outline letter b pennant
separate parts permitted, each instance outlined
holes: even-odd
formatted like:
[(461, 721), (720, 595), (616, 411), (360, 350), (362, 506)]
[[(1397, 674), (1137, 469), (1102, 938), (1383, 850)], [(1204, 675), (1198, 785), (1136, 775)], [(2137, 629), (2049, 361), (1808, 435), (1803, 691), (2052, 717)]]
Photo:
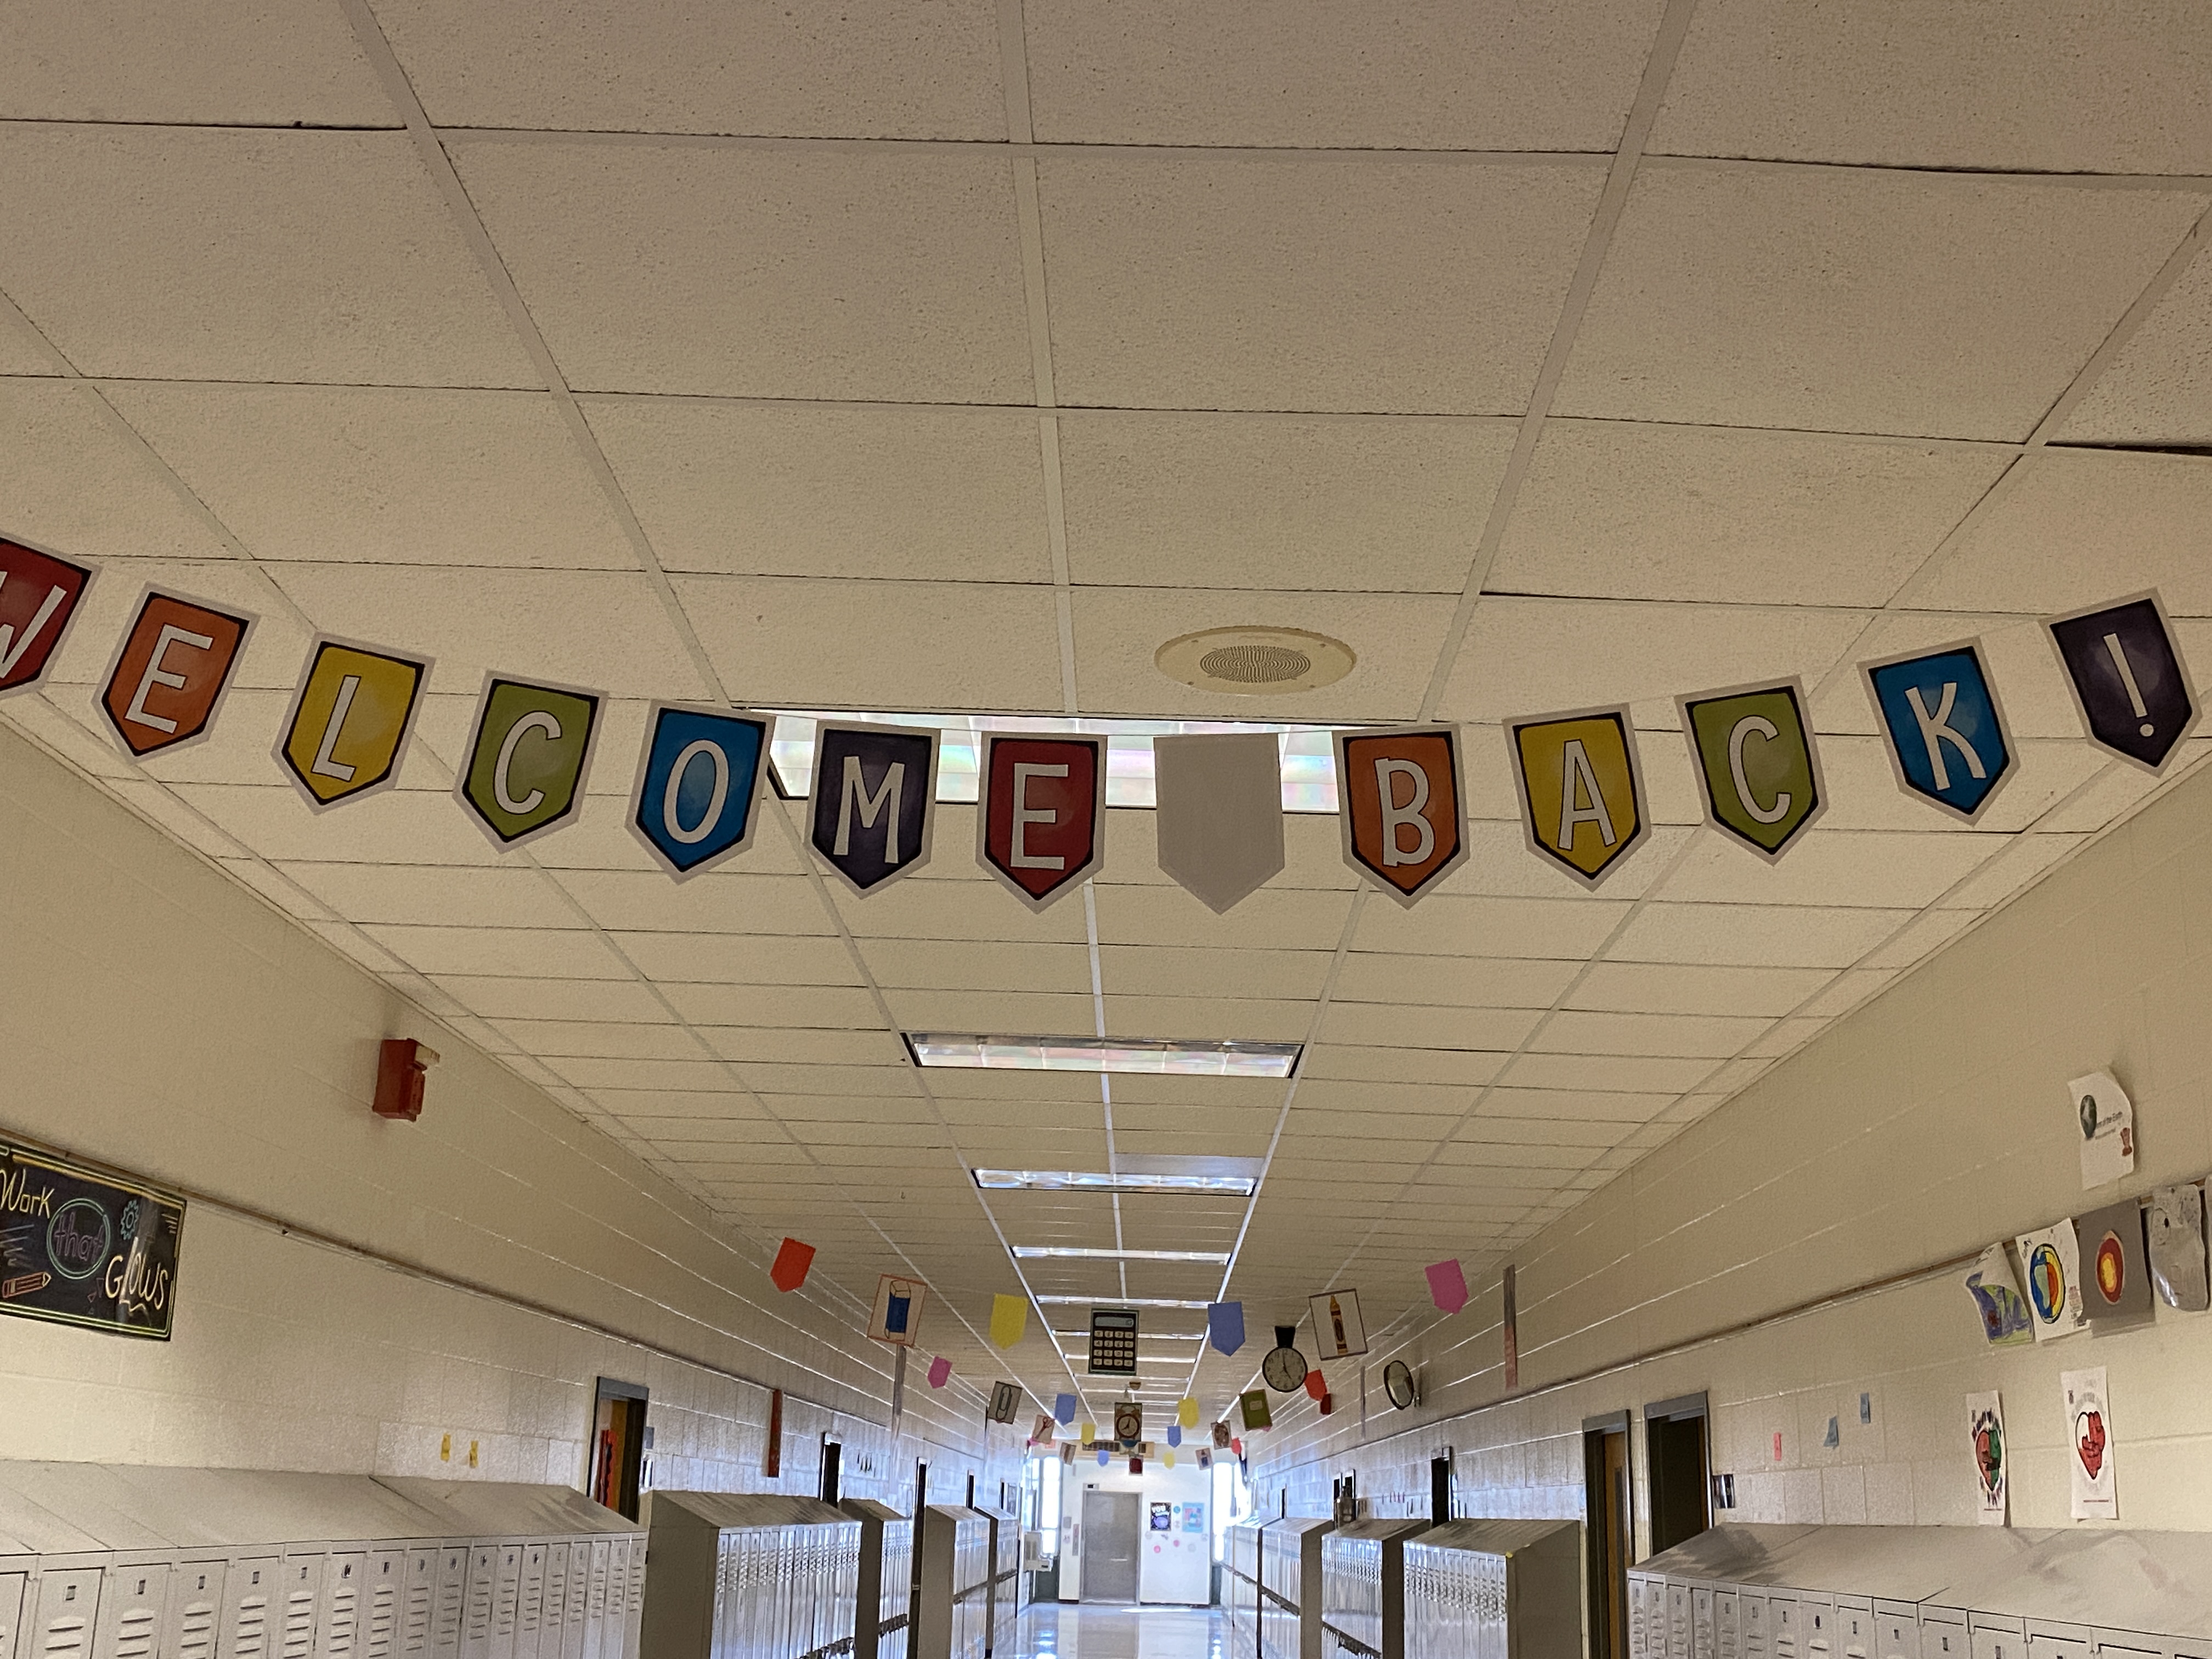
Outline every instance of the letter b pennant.
[(984, 738), (982, 803), (978, 813), (979, 861), (1031, 908), (1041, 911), (1103, 867), (1107, 739), (1102, 736), (1037, 737), (991, 732)]
[(1886, 735), (1900, 787), (1967, 823), (1979, 817), (2014, 769), (2014, 754), (2000, 705), (1975, 641), (1967, 641), (1927, 652), (1862, 664), (1862, 672)]
[(1735, 688), (1679, 699), (1682, 724), (1704, 787), (1709, 818), (1771, 861), (1825, 810), (1826, 799), (1805, 712), (1807, 700), (1802, 685), (1794, 679), (1772, 684)]
[(769, 717), (749, 713), (656, 702), (647, 714), (648, 736), (631, 799), (630, 827), (668, 874), (680, 882), (749, 846), (759, 818), (756, 809), (770, 730)]
[(1334, 736), (1340, 821), (1346, 860), (1393, 898), (1409, 907), (1468, 857), (1457, 729), (1452, 726), (1404, 727), (1378, 732), (1339, 732)]
[(808, 811), (809, 839), (818, 856), (861, 896), (928, 862), (941, 735), (938, 729), (822, 722), (817, 726), (813, 779)]

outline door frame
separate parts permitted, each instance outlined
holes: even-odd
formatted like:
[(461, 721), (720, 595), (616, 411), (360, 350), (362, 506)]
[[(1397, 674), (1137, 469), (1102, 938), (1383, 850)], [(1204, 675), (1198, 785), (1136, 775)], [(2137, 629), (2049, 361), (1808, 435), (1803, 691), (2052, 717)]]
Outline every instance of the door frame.
[[(1630, 1412), (1626, 1409), (1583, 1419), (1585, 1484), (1588, 1623), (1590, 1659), (1628, 1659), (1626, 1568), (1634, 1559), (1633, 1462)], [(1603, 1522), (1607, 1510), (1606, 1443), (1614, 1435), (1620, 1436), (1619, 1527), (1609, 1534)]]
[[(1711, 1522), (1710, 1479), (1712, 1452), (1708, 1395), (1702, 1391), (1644, 1406), (1646, 1483), (1650, 1508), (1650, 1540), (1653, 1555), (1710, 1528)], [(1680, 1492), (1666, 1472), (1666, 1460), (1654, 1448), (1655, 1433), (1662, 1440), (1671, 1425), (1693, 1421), (1698, 1425), (1700, 1454), (1694, 1480), (1685, 1479)], [(1664, 1523), (1667, 1516), (1679, 1509), (1685, 1516), (1693, 1512), (1698, 1524), (1680, 1532)], [(1662, 1530), (1669, 1534), (1662, 1541)]]
[(638, 1518), (642, 1492), (649, 1391), (645, 1386), (602, 1376), (597, 1379), (592, 1430), (586, 1446), (586, 1492), (595, 1500), (635, 1521)]

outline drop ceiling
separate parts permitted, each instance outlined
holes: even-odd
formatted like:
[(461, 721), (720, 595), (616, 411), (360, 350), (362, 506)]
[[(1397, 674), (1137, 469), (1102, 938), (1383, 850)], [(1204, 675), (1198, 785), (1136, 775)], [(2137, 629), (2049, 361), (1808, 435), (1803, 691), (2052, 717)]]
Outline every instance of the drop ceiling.
[[(6, 718), (634, 1150), (767, 1252), (787, 1231), (820, 1247), (812, 1294), (849, 1313), (894, 1268), (934, 1287), (923, 1340), (972, 1383), (1012, 1373), (1043, 1400), (1081, 1382), (1079, 1302), (1043, 1301), (1020, 1348), (986, 1346), (991, 1295), (1244, 1304), (1255, 1339), (1322, 1288), (1356, 1285), (1386, 1344), (1428, 1316), (1421, 1265), (1456, 1254), (1474, 1277), (2140, 803), (2155, 785), (2083, 743), (2036, 617), (2158, 585), (2202, 676), (2211, 673), (2212, 263), (2196, 257), (2212, 191), (2212, 12), (2197, 6), (1936, 0), (1538, 0), (1524, 4), (1195, 6), (1148, 0), (895, 0), (848, 9), (469, 0), (201, 0), (152, 12), (15, 0), (0, 38), (0, 530), (106, 566), (47, 694), (0, 706)], [(735, 866), (679, 888), (656, 872), (620, 823), (646, 702), (665, 696), (800, 708), (1468, 724), (1471, 860), (1413, 911), (1359, 897), (1328, 817), (1290, 817), (1285, 872), (1219, 917), (1159, 875), (1148, 811), (1110, 812), (1107, 872), (1081, 896), (1033, 916), (967, 860), (972, 807), (943, 805), (933, 865), (865, 902), (830, 888), (775, 824)], [(521, 853), (494, 853), (447, 793), (481, 674), (491, 667), (608, 689), (616, 699), (582, 821)], [(1657, 833), (1594, 896), (1524, 852), (1498, 720), (1621, 700), (1634, 705)], [(1834, 806), (1776, 868), (1702, 829), (1674, 696), (1794, 672), (1808, 685)], [(307, 638), (319, 629), (435, 653), (422, 732), (395, 792), (312, 817), (269, 757)], [(1898, 793), (1852, 665), (1974, 633), (1984, 637), (2021, 747), (2021, 774), (1971, 830)], [(212, 742), (135, 766), (98, 736), (89, 690), (142, 580), (257, 611), (264, 619)], [(900, 1030), (1304, 1042), (1297, 1080), (915, 1070)], [(1293, 698), (1215, 696), (1154, 670), (1165, 639), (1239, 623), (1317, 630), (1352, 644), (1351, 675)], [(1251, 1171), (1258, 1195), (978, 1189), (973, 1168)], [(1184, 1390), (1201, 1310), (1146, 1310), (1146, 1396)], [(1011, 1245), (1235, 1254), (1231, 1270), (1193, 1261), (1011, 1256)], [(1261, 1344), (1194, 1373), (1209, 1414), (1249, 1381)]]

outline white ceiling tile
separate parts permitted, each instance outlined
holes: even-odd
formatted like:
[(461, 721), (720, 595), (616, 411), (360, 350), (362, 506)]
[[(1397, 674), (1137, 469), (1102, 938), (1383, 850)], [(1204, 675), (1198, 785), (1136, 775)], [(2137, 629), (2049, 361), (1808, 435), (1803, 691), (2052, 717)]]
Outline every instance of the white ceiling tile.
[(1909, 444), (1797, 434), (1561, 421), (1547, 423), (1486, 586), (1513, 592), (1714, 603), (1875, 606), (1887, 602), (2003, 471), (2009, 450), (1952, 444)]
[(1558, 413), (1665, 422), (2019, 441), (2026, 437), (2206, 207), (2203, 194), (2095, 188), (2002, 178), (1680, 164), (1640, 171), (1560, 386)]
[(1661, 10), (1655, 0), (1606, 0), (1593, 5), (1549, 0), (1498, 12), (1443, 4), (1346, 9), (1315, 0), (1271, 9), (1263, 23), (1233, 10), (1177, 5), (1168, 0), (1103, 7), (1068, 0), (1030, 0), (1024, 13), (1036, 137), (1050, 143), (1601, 152), (1617, 145)]
[(1431, 1048), (1512, 1050), (1536, 1026), (1540, 1014), (1534, 1009), (1492, 1009), (1333, 1003), (1324, 1018), (1320, 1036), (1328, 1042)]
[[(1152, 717), (1300, 721), (1411, 720), (1415, 714), (1455, 604), (1452, 596), (1376, 593), (1262, 592), (1230, 590), (1084, 587), (1073, 595), (1079, 706), (1088, 712)], [(1302, 629), (1340, 640), (1352, 647), (1358, 663), (1342, 680), (1321, 690), (1284, 695), (1233, 695), (1201, 691), (1170, 678), (1155, 666), (1156, 652), (1169, 640), (1201, 629), (1238, 625)]]
[(2199, 254), (2094, 382), (2060, 428), (2063, 441), (2116, 441), (2154, 444), (2212, 444), (2212, 262)]
[(1107, 945), (1099, 951), (1103, 984), (1108, 995), (1304, 999), (1317, 998), (1330, 963), (1330, 955), (1319, 951), (1298, 951)]
[(1767, 157), (1901, 167), (2064, 173), (2205, 173), (2212, 171), (2212, 117), (2201, 94), (2212, 73), (2212, 17), (2188, 3), (2117, 6), (2081, 0), (1996, 7), (1972, 0), (1850, 0), (1810, 7), (1783, 0), (1706, 0), (1696, 12), (1650, 141), (1653, 153)]
[(1087, 1035), (1095, 1030), (1092, 1000), (1087, 992), (983, 992), (922, 989), (894, 989), (884, 992), (884, 1000), (902, 1030), (1024, 1035)]
[(1960, 910), (1930, 910), (1900, 929), (1893, 938), (1868, 953), (1862, 965), (1870, 969), (1899, 969), (1910, 967), (1933, 952), (1979, 919), (1979, 913)]
[(1528, 1041), (1531, 1052), (1597, 1055), (1650, 1055), (1719, 1060), (1733, 1056), (1766, 1031), (1772, 1022), (1756, 1017), (1692, 1016), (1674, 1013), (1638, 1013), (1565, 1011), (1553, 1015)]
[(2212, 614), (2212, 560), (2204, 556), (2203, 526), (2212, 511), (2212, 456), (2178, 456), (2046, 450), (2023, 465), (2020, 476), (1978, 516), (1914, 600), (1934, 610), (2060, 614), (2156, 586), (2170, 611), (2196, 616)]
[(1609, 961), (1836, 968), (1850, 966), (1898, 931), (1911, 916), (1911, 911), (1865, 908), (1842, 909), (1652, 902), (1639, 911), (1607, 951)]
[[(2136, 769), (2101, 757), (2103, 767), (2079, 794), (2062, 804), (2037, 823), (2039, 831), (2088, 834), (2118, 818), (2156, 789), (2162, 781)], [(2205, 740), (2201, 738), (2184, 744), (2171, 765), (2178, 768), (2187, 764), (2192, 750), (2201, 756)]]
[(1340, 936), (1351, 901), (1341, 893), (1261, 889), (1223, 915), (1217, 915), (1179, 886), (1120, 884), (1103, 881), (1094, 889), (1100, 939), (1103, 944), (1200, 945), (1218, 948), (1304, 951), (1334, 950)]
[(2037, 879), (2084, 843), (2087, 833), (2061, 834), (2040, 832), (2014, 836), (1966, 883), (1947, 895), (1942, 901), (1944, 907), (1978, 910), (1995, 908)]
[(1489, 956), (1580, 960), (1587, 958), (1629, 912), (1628, 902), (1585, 896), (1554, 899), (1455, 898), (1439, 896), (1409, 910), (1371, 902), (1364, 908), (1353, 944), (1358, 950), (1456, 957), (1475, 945)]
[(1004, 140), (1007, 129), (1000, 87), (999, 15), (991, 0), (884, 0), (853, 9), (795, 8), (765, 0), (734, 0), (701, 9), (670, 0), (576, 5), (550, 11), (523, 0), (472, 0), (459, 5), (420, 0), (375, 0), (374, 9), (433, 120), (446, 125), (584, 131)]
[(0, 252), (0, 285), (83, 374), (151, 378), (493, 386), (530, 386), (537, 377), (406, 134), (29, 125), (0, 128), (0, 211), (16, 231)]
[(1774, 864), (1765, 860), (1717, 830), (1690, 853), (1665, 884), (1664, 897), (1672, 902), (1919, 908), (1935, 902), (2005, 846), (2005, 837), (1993, 834), (1849, 832), (1814, 829), (1800, 836)]
[(1016, 582), (1048, 581), (1052, 575), (1037, 416), (1020, 410), (769, 406), (670, 399), (589, 398), (586, 416), (666, 569), (740, 574)]
[[(1485, 414), (1518, 414), (1532, 389), (1604, 179), (1593, 164), (1053, 155), (1038, 162), (1056, 386), (1062, 402), (1120, 407)], [(1285, 227), (1295, 225), (1296, 257), (1286, 257)]]
[(926, 940), (884, 939), (870, 941), (861, 951), (876, 981), (886, 988), (1088, 993), (1091, 985), (1088, 954), (1080, 945)]
[[(58, 380), (0, 381), (0, 451), (6, 458), (7, 518), (0, 534), (49, 548), (82, 563), (137, 558), (222, 559), (231, 556), (217, 533), (100, 406), (91, 387)], [(0, 362), (5, 360), (4, 335), (0, 335)], [(109, 579), (127, 585), (127, 572)]]
[(671, 1022), (672, 1016), (646, 985), (631, 981), (572, 981), (536, 977), (439, 974), (435, 984), (479, 1016), (493, 1020), (525, 1019), (653, 1023)]
[[(1055, 710), (1061, 707), (1056, 614), (1050, 586), (963, 583), (843, 581), (694, 575), (673, 578), (676, 591), (734, 702), (816, 708)], [(992, 651), (975, 650), (978, 640), (991, 641)]]
[(1532, 1120), (1536, 1121), (1607, 1122), (1619, 1126), (1645, 1123), (1675, 1097), (1672, 1093), (1613, 1092), (1598, 1091), (1534, 1090), (1501, 1085), (1488, 1091), (1469, 1128), (1491, 1117)]
[(1596, 962), (1567, 998), (1567, 1006), (1575, 1009), (1662, 1014), (1780, 1017), (1790, 1013), (1832, 980), (1830, 971), (1823, 969), (1773, 968)]
[(883, 1021), (865, 988), (822, 986), (742, 985), (671, 981), (654, 988), (683, 1019), (705, 1025), (758, 1025), (777, 1027), (817, 1027), (831, 1030), (879, 1028)]
[(283, 780), (272, 761), (264, 781), (240, 785), (174, 784), (179, 796), (265, 859), (375, 865), (493, 866), (501, 856), (446, 791), (392, 789), (347, 803), (344, 811), (316, 814), (304, 804), (296, 788)]
[(566, 1021), (506, 1018), (495, 1022), (498, 1030), (521, 1051), (546, 1059), (584, 1056), (614, 1059), (697, 1060), (702, 1054), (692, 1033), (672, 1024), (600, 1021)]
[(811, 884), (796, 876), (764, 875), (718, 869), (678, 885), (661, 872), (570, 872), (562, 873), (560, 883), (595, 922), (612, 929), (708, 933), (826, 934), (834, 931)]
[(1803, 1005), (1801, 1012), (1810, 1017), (1832, 1018), (1848, 1012), (1879, 993), (1896, 977), (1896, 971), (1862, 969), (1838, 975), (1826, 989)]
[(576, 389), (990, 404), (1026, 401), (1034, 389), (1009, 161), (992, 153), (510, 142), (455, 143), (455, 165), (555, 356)]
[(973, 839), (971, 813), (941, 802), (938, 806), (937, 845), (946, 850), (914, 878), (889, 884), (863, 897), (845, 891), (841, 886), (824, 884), (848, 927), (861, 940), (888, 939), (1000, 939), (1080, 944), (1086, 939), (1081, 902), (1058, 903), (1042, 912), (1033, 912), (994, 883), (948, 878)]
[(469, 567), (493, 565), (635, 569), (638, 560), (550, 398), (539, 393), (295, 386), (166, 386), (139, 384), (112, 386), (107, 394), (157, 452), (257, 558)]
[(1298, 420), (1246, 415), (1109, 415), (1062, 418), (1060, 449), (1071, 572), (1077, 583), (1102, 586), (1279, 590), (1320, 589), (1458, 593), (1468, 580), (1476, 538), (1515, 442), (1511, 423), (1372, 419)]
[(1308, 1001), (1249, 998), (1178, 996), (1158, 997), (1119, 994), (1108, 995), (1105, 1004), (1107, 1035), (1137, 1039), (1170, 1037), (1195, 1040), (1301, 1041), (1308, 1036), (1314, 1006)]
[(860, 982), (845, 945), (836, 938), (634, 932), (611, 933), (611, 940), (648, 979), (669, 982), (708, 982), (782, 987), (800, 985), (849, 986)]
[(1455, 960), (1432, 956), (1385, 954), (1355, 950), (1346, 957), (1334, 988), (1335, 1002), (1526, 1008), (1549, 1007), (1574, 980), (1578, 966), (1570, 962), (1479, 957)]
[(790, 1027), (705, 1026), (697, 1030), (715, 1052), (730, 1060), (745, 1063), (896, 1066), (907, 1064), (905, 1048), (896, 1036), (882, 1030), (848, 1031)]
[(1781, 1058), (1795, 1052), (1826, 1028), (1832, 1022), (1816, 1018), (1802, 1018), (1777, 1022), (1757, 1042), (1747, 1046), (1743, 1052), (1747, 1056)]
[(362, 929), (368, 936), (416, 970), (433, 976), (483, 975), (523, 978), (623, 981), (632, 977), (620, 958), (594, 933), (574, 930), (373, 925)]
[(1695, 1087), (1713, 1071), (1715, 1062), (1711, 1059), (1648, 1056), (1583, 1055), (1529, 1053), (1516, 1057), (1504, 1075), (1503, 1081), (1522, 1088), (1660, 1092), (1676, 1093)]
[(1319, 1043), (1310, 1049), (1300, 1068), (1300, 1077), (1364, 1084), (1424, 1084), (1474, 1087), (1493, 1080), (1508, 1056), (1499, 1052), (1364, 1047), (1341, 1043)]
[(588, 925), (546, 875), (526, 868), (442, 868), (409, 865), (286, 863), (277, 867), (340, 916), (349, 921), (451, 927), (575, 929)]

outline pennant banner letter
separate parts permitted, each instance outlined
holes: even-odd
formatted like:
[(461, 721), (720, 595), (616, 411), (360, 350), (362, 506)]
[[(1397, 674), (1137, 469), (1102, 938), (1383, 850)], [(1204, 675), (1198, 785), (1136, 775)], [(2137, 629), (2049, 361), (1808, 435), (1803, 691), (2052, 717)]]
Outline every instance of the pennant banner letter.
[(0, 539), (0, 696), (35, 688), (66, 634), (94, 574), (92, 569), (14, 542)]
[(316, 638), (275, 752), (280, 763), (314, 811), (363, 797), (397, 784), (400, 763), (431, 663), (332, 637)]
[(941, 735), (938, 729), (823, 722), (817, 724), (814, 775), (809, 808), (810, 840), (819, 857), (861, 896), (928, 862)]
[(1018, 1344), (1025, 1332), (1029, 1304), (1022, 1297), (1005, 1294), (994, 1295), (990, 1326), (991, 1340), (1003, 1350)]
[(757, 802), (769, 734), (769, 720), (763, 715), (656, 702), (647, 713), (647, 739), (631, 797), (630, 827), (666, 872), (679, 882), (739, 853), (750, 844), (758, 822)]
[(1334, 735), (1341, 829), (1346, 860), (1401, 904), (1411, 905), (1468, 857), (1457, 729), (1444, 726), (1369, 732), (1340, 731)]
[(487, 674), (468, 759), (456, 786), (456, 793), (498, 847), (516, 847), (557, 828), (581, 807), (586, 769), (593, 750), (603, 696), (596, 692), (519, 681)]
[(1972, 822), (1983, 811), (2013, 769), (2014, 755), (2006, 723), (1976, 642), (1966, 641), (1930, 652), (1862, 664), (1862, 672), (1886, 735), (1899, 786), (1966, 822)]
[(1061, 1393), (1056, 1395), (1054, 1409), (1054, 1420), (1060, 1425), (1066, 1426), (1073, 1424), (1079, 1405), (1077, 1396), (1071, 1393)]
[(1196, 1428), (1200, 1419), (1200, 1408), (1198, 1401), (1193, 1397), (1186, 1397), (1179, 1402), (1177, 1409), (1177, 1419), (1179, 1425), (1184, 1428)]
[(1455, 1314), (1466, 1305), (1469, 1294), (1462, 1264), (1456, 1258), (1431, 1264), (1425, 1270), (1435, 1305), (1448, 1314)]
[(1615, 708), (1580, 711), (1510, 723), (1509, 728), (1525, 815), (1524, 827), (1531, 846), (1587, 887), (1595, 888), (1646, 836), (1640, 775), (1627, 709)]
[(2103, 750), (2149, 771), (2157, 772), (2196, 722), (2199, 713), (2188, 673), (2158, 595), (2152, 591), (2114, 605), (2051, 620), (2046, 625), (2094, 744)]
[(1807, 698), (1802, 685), (1795, 679), (1765, 686), (1742, 687), (1680, 699), (1678, 705), (1694, 762), (1703, 782), (1709, 819), (1771, 861), (1778, 859), (1789, 842), (1820, 817), (1827, 802), (1805, 714)]
[(1157, 811), (1155, 827), (1159, 868), (1218, 914), (1224, 913), (1285, 867), (1279, 745), (1273, 733), (1161, 736), (1153, 739)]
[(805, 1283), (816, 1254), (815, 1248), (787, 1236), (782, 1241), (770, 1271), (771, 1280), (779, 1291), (787, 1293), (796, 1291)]
[(137, 758), (200, 741), (207, 737), (255, 617), (214, 610), (176, 593), (149, 586), (110, 667), (100, 703), (125, 750)]
[(1207, 1310), (1208, 1340), (1211, 1346), (1224, 1356), (1232, 1356), (1243, 1346), (1245, 1336), (1243, 1312), (1241, 1301), (1209, 1304)]
[(991, 733), (983, 738), (983, 809), (978, 812), (979, 861), (1030, 908), (1040, 911), (1098, 872), (1103, 864), (1107, 739), (1103, 736), (1040, 737)]

